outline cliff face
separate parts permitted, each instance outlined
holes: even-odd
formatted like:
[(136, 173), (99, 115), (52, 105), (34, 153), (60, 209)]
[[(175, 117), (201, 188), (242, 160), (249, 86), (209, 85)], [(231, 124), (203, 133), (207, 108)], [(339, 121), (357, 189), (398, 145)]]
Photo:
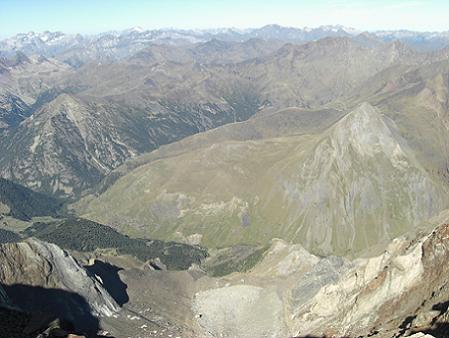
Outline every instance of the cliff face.
[(55, 245), (47, 243), (34, 239), (28, 239), (22, 242), (2, 244), (0, 248), (0, 282), (14, 305), (29, 313), (38, 312), (47, 313), (50, 317), (67, 319), (74, 324), (76, 328), (82, 331), (95, 333), (98, 329), (98, 317), (109, 317), (119, 311), (119, 307), (100, 282), (88, 275), (87, 271), (76, 262), (73, 257)]
[[(214, 336), (229, 337), (250, 337), (254, 332), (263, 337), (298, 336), (354, 337), (359, 336), (391, 337), (408, 336), (422, 331), (442, 338), (449, 328), (449, 269), (447, 263), (449, 256), (449, 224), (443, 222), (429, 234), (418, 236), (414, 239), (398, 238), (392, 241), (383, 254), (369, 258), (362, 258), (351, 261), (336, 257), (319, 258), (308, 253), (300, 245), (292, 246), (280, 240), (275, 241), (260, 263), (249, 273), (232, 275), (220, 281), (220, 286), (196, 292), (192, 308), (196, 315), (197, 321), (203, 332), (211, 332)], [(237, 317), (232, 326), (228, 323), (229, 316)]]

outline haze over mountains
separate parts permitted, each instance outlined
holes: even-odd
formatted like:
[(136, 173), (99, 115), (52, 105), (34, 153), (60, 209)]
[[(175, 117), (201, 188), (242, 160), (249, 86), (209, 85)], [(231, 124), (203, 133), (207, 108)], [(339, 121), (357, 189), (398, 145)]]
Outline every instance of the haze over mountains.
[[(91, 320), (92, 326), (76, 328), (89, 335), (101, 328), (118, 337), (159, 336), (218, 337), (359, 336), (400, 337), (420, 331), (439, 334), (447, 324), (447, 229), (449, 202), (449, 34), (402, 31), (361, 32), (340, 26), (301, 29), (271, 25), (256, 29), (178, 30), (130, 30), (87, 36), (52, 32), (20, 34), (0, 42), (0, 251), (0, 282), (4, 303), (16, 302), (18, 313), (34, 313), (39, 307), (19, 296), (28, 284), (41, 288), (44, 302), (47, 289), (64, 290), (64, 297), (82, 310), (78, 313), (62, 306), (71, 321)], [(47, 311), (56, 315), (61, 304), (48, 303)], [(74, 271), (79, 271), (79, 284), (70, 283)]]
[[(271, 41), (253, 38), (241, 42), (217, 40), (216, 33), (212, 40), (195, 44), (153, 44), (151, 39), (144, 41), (132, 56), (120, 55), (117, 45), (132, 55), (133, 51), (126, 42), (103, 48), (90, 45), (101, 54), (92, 54), (85, 60), (78, 60), (76, 68), (64, 56), (67, 50), (89, 50), (80, 42), (73, 48), (60, 47), (55, 53), (45, 50), (54, 44), (50, 38), (35, 38), (41, 41), (39, 49), (28, 48), (31, 42), (11, 47), (7, 52), (16, 54), (3, 60), (2, 84), (2, 116), (3, 132), (8, 134), (3, 144), (0, 169), (4, 176), (21, 182), (35, 189), (63, 195), (78, 194), (129, 158), (192, 134), (210, 129), (226, 123), (245, 120), (260, 110), (269, 107), (273, 110), (289, 107), (313, 108), (352, 95), (355, 89), (377, 73), (391, 66), (406, 65), (434, 62), (446, 57), (444, 49), (425, 54), (417, 52), (401, 42), (378, 42), (369, 46), (360, 41), (360, 35), (353, 37), (342, 28), (320, 28), (321, 34), (342, 35), (347, 37), (327, 37), (321, 40), (300, 45), (284, 42), (294, 40), (288, 28), (268, 26), (260, 30), (270, 38), (276, 31), (285, 40)], [(131, 31), (122, 33), (133, 43), (152, 32)], [(316, 32), (307, 30), (305, 40), (321, 36)], [(105, 52), (110, 54), (110, 62), (98, 64)], [(204, 41), (210, 36), (202, 32)], [(4, 48), (11, 45), (8, 39)], [(37, 52), (41, 55), (25, 55)], [(7, 132), (13, 127), (14, 133)], [(33, 112), (32, 116), (20, 125)]]
[(215, 39), (228, 42), (242, 42), (252, 39), (275, 40), (286, 42), (299, 43), (318, 40), (327, 37), (351, 37), (356, 38), (365, 43), (373, 43), (388, 42), (397, 40), (405, 43), (418, 51), (428, 51), (437, 50), (449, 44), (449, 32), (417, 32), (405, 30), (364, 32), (356, 29), (342, 26), (322, 26), (314, 28), (306, 28), (285, 27), (277, 25), (268, 25), (260, 28), (246, 29), (224, 28), (220, 29), (198, 30), (165, 29), (153, 30), (148, 30), (137, 27), (122, 31), (114, 31), (91, 35), (71, 34), (65, 34), (61, 32), (30, 32), (15, 35), (0, 42), (0, 50), (6, 55), (11, 55), (18, 50), (28, 55), (37, 54), (58, 59), (76, 66), (89, 61), (110, 61), (127, 57), (137, 52), (151, 43), (157, 44), (184, 45), (195, 43), (203, 43)]

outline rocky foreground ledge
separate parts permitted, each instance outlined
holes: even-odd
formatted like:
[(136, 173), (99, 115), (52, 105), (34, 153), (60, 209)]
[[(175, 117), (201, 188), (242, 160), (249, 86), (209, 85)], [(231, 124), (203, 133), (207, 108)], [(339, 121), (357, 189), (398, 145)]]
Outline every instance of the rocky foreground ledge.
[(34, 239), (28, 239), (23, 242), (0, 244), (0, 337), (16, 338), (40, 337), (82, 337), (72, 334), (76, 332), (86, 333), (90, 336), (96, 336), (98, 329), (98, 316), (110, 316), (119, 310), (118, 306), (101, 284), (87, 274), (86, 270), (79, 265), (72, 256), (55, 245)]
[(220, 281), (222, 287), (208, 289), (197, 292), (194, 299), (193, 310), (205, 336), (207, 331), (215, 337), (309, 337), (403, 337), (407, 336), (420, 337), (449, 337), (449, 237), (449, 224), (443, 222), (429, 234), (418, 236), (414, 239), (399, 238), (392, 241), (383, 254), (370, 258), (362, 258), (351, 261), (340, 257), (320, 258), (310, 254), (298, 245), (291, 246), (277, 239), (259, 264), (249, 273), (232, 275)]
[[(300, 245), (291, 245), (282, 240), (274, 240), (259, 262), (250, 271), (233, 273), (222, 277), (209, 277), (197, 267), (184, 271), (154, 271), (137, 267), (123, 269), (119, 275), (127, 287), (129, 301), (123, 305), (117, 304), (111, 291), (104, 286), (102, 280), (91, 275), (67, 252), (54, 245), (34, 239), (0, 245), (0, 271), (1, 329), (11, 337), (66, 337), (72, 332), (81, 332), (87, 336), (95, 336), (103, 329), (122, 323), (121, 332), (134, 331), (129, 335), (146, 337), (159, 336), (164, 325), (183, 328), (182, 333), (172, 336), (193, 337), (273, 337), (448, 337), (449, 327), (449, 224), (447, 214), (442, 214), (443, 221), (430, 232), (418, 234), (412, 238), (401, 237), (392, 241), (382, 254), (373, 257), (352, 259), (337, 256), (319, 257), (311, 254)], [(45, 304), (69, 321), (57, 320), (58, 316), (45, 316), (45, 307), (38, 304)], [(160, 326), (149, 329), (151, 322), (155, 323)]]

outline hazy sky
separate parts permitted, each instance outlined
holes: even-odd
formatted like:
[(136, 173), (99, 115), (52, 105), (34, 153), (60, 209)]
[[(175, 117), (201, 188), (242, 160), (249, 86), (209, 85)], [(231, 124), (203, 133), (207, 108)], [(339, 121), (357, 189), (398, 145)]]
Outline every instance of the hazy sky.
[(0, 37), (6, 37), (21, 32), (51, 30), (72, 33), (92, 33), (110, 30), (118, 30), (138, 26), (149, 29), (173, 27), (177, 28), (258, 27), (273, 23), (297, 27), (339, 24), (365, 30), (392, 29), (406, 29), (424, 31), (438, 31), (449, 30), (449, 0), (367, 0), (363, 1), (347, 0), (316, 0), (312, 1), (296, 0), (154, 0), (0, 0)]

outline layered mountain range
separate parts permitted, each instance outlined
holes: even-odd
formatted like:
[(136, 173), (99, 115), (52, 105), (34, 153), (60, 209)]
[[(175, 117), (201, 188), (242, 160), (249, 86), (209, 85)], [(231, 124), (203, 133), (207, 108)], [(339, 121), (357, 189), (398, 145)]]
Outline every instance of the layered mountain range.
[(343, 109), (336, 104), (354, 96), (355, 91), (368, 84), (370, 79), (384, 71), (386, 77), (391, 66), (399, 72), (405, 71), (402, 67), (436, 63), (448, 57), (444, 50), (425, 54), (416, 52), (400, 42), (382, 43), (373, 47), (367, 47), (350, 38), (329, 38), (301, 45), (276, 43), (263, 40), (248, 40), (244, 42), (222, 42), (217, 40), (186, 46), (152, 45), (127, 58), (108, 64), (88, 63), (78, 69), (60, 61), (39, 56), (28, 56), (19, 53), (13, 58), (4, 60), (5, 69), (0, 78), (4, 111), (2, 115), (3, 150), (0, 159), (0, 172), (7, 178), (13, 179), (34, 189), (63, 196), (76, 195), (95, 184), (127, 159), (190, 135), (226, 124), (246, 120), (258, 112), (272, 112), (289, 107), (312, 109), (334, 102), (334, 108)]
[(28, 55), (39, 54), (48, 57), (54, 57), (69, 63), (75, 67), (89, 61), (109, 61), (127, 57), (152, 44), (186, 45), (194, 43), (202, 43), (215, 39), (228, 42), (240, 42), (252, 39), (274, 40), (287, 42), (300, 43), (317, 40), (327, 37), (354, 37), (368, 44), (373, 44), (398, 40), (406, 43), (418, 50), (427, 51), (440, 49), (449, 43), (449, 32), (417, 32), (404, 30), (365, 32), (353, 28), (341, 26), (322, 26), (314, 28), (304, 27), (305, 28), (286, 27), (275, 25), (267, 25), (259, 28), (241, 29), (229, 28), (198, 30), (165, 29), (149, 30), (138, 27), (121, 31), (114, 31), (93, 35), (69, 34), (47, 31), (39, 33), (34, 32), (22, 33), (8, 38), (0, 42), (0, 50), (6, 55), (10, 55), (20, 51)]
[[(136, 337), (167, 335), (189, 337), (379, 336), (396, 337), (422, 332), (438, 335), (447, 327), (448, 294), (445, 261), (448, 251), (447, 224), (449, 204), (449, 36), (445, 33), (382, 32), (364, 33), (342, 27), (299, 29), (271, 25), (258, 29), (193, 31), (171, 30), (147, 31), (138, 29), (87, 36), (48, 32), (23, 34), (0, 42), (0, 288), (0, 299), (28, 318), (40, 307), (25, 296), (37, 290), (48, 314), (61, 314), (76, 325), (90, 319), (91, 327), (74, 326), (80, 333)], [(67, 304), (47, 302), (59, 294)]]

